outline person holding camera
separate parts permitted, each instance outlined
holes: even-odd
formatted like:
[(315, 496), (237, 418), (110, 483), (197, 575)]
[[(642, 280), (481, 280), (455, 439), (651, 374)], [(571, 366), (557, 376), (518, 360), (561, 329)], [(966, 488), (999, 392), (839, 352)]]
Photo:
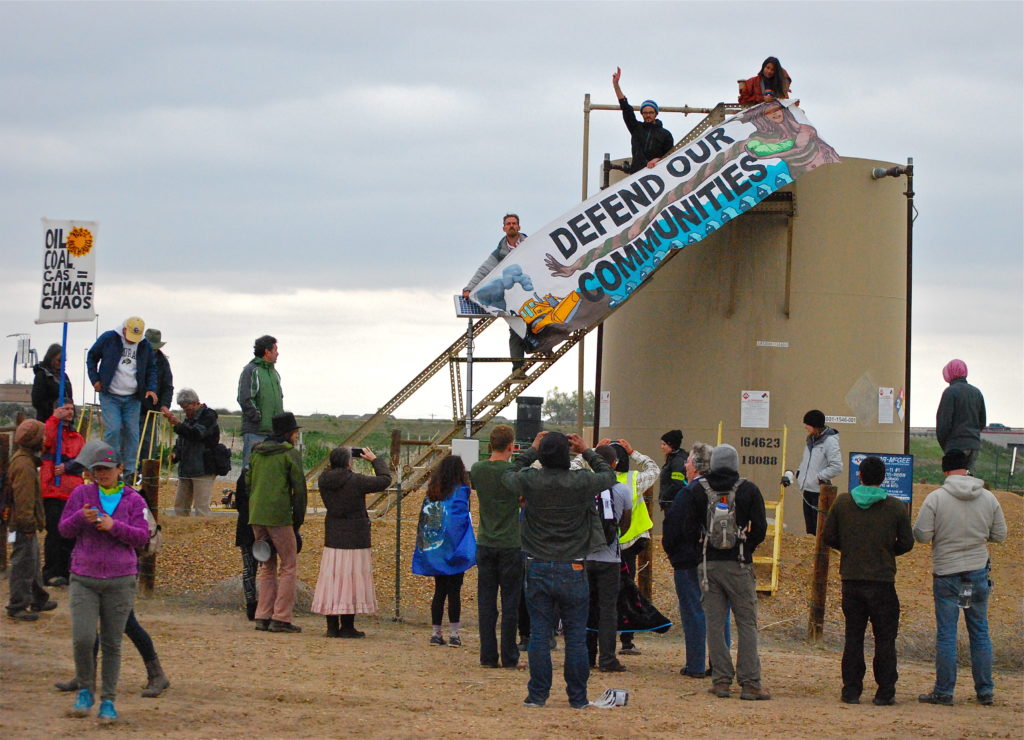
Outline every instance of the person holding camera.
[[(326, 508), (324, 549), (312, 604), (312, 612), (325, 615), (327, 624), (326, 637), (347, 638), (363, 638), (365, 633), (354, 628), (354, 614), (377, 612), (371, 560), (371, 525), (366, 509), (365, 496), (370, 493), (385, 491), (392, 481), (386, 460), (377, 456), (368, 448), (353, 448), (340, 446), (332, 450), (329, 456), (329, 468), (320, 475), (318, 482), (320, 494)], [(361, 457), (371, 463), (375, 474), (371, 476), (355, 473), (352, 469), (352, 459)]]
[(179, 406), (184, 410), (186, 417), (183, 421), (167, 408), (161, 412), (172, 426), (177, 438), (172, 453), (172, 462), (177, 462), (179, 475), (174, 508), (176, 516), (188, 517), (194, 506), (195, 516), (211, 516), (210, 503), (216, 472), (213, 449), (219, 442), (220, 433), (217, 412), (201, 403), (195, 391), (186, 387), (178, 393), (176, 399)]

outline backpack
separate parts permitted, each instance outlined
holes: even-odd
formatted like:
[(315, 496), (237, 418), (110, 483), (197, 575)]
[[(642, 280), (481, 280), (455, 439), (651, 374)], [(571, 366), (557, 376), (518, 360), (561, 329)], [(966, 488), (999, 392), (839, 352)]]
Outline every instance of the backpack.
[(163, 541), (162, 528), (156, 521), (148, 505), (144, 506), (144, 514), (149, 530), (149, 539), (147, 543), (144, 547), (137, 550), (140, 555), (155, 555), (160, 551)]
[(611, 546), (619, 539), (619, 532), (618, 523), (615, 517), (611, 489), (606, 489), (595, 496), (595, 505), (598, 517), (601, 523), (602, 530), (605, 540), (605, 546)]
[(742, 544), (747, 536), (736, 523), (735, 498), (738, 487), (746, 480), (740, 477), (728, 492), (714, 491), (703, 477), (700, 482), (707, 496), (707, 511), (704, 532), (704, 553), (706, 562), (706, 552), (708, 547), (719, 550), (731, 550), (739, 544), (741, 562), (743, 557)]
[(231, 471), (231, 451), (223, 443), (219, 443), (211, 449), (215, 473), (220, 476), (228, 475)]

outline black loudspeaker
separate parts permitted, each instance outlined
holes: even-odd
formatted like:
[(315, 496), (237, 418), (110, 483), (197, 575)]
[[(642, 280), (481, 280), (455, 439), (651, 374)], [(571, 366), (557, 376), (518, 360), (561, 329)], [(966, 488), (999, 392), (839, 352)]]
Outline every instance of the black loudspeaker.
[(543, 397), (519, 396), (517, 400), (517, 415), (515, 427), (516, 442), (529, 445), (543, 428), (541, 417), (542, 406), (544, 401)]

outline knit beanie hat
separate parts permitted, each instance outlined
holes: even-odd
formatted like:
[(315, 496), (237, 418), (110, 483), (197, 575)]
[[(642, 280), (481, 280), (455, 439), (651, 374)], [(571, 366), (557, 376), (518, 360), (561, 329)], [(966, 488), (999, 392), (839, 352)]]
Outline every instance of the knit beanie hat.
[(44, 434), (44, 424), (34, 419), (29, 419), (22, 422), (16, 429), (13, 440), (15, 445), (31, 449), (39, 449), (42, 445)]
[(941, 372), (944, 380), (949, 383), (958, 378), (967, 378), (968, 373), (968, 369), (965, 362), (959, 359), (953, 359), (946, 364)]
[(958, 449), (950, 449), (943, 457), (941, 461), (942, 472), (948, 472), (953, 470), (968, 469), (967, 460), (968, 458), (966, 453)]
[(803, 423), (812, 427), (820, 429), (825, 427), (826, 420), (822, 411), (815, 409), (806, 412), (803, 418)]
[(670, 447), (675, 450), (680, 448), (684, 436), (683, 432), (677, 429), (675, 430), (671, 430), (661, 436), (661, 440), (665, 442)]
[(640, 106), (641, 113), (645, 107), (652, 107), (657, 115), (659, 112), (659, 107), (657, 103), (651, 99), (647, 99), (642, 102)]
[(714, 447), (711, 458), (711, 472), (738, 472), (739, 457), (735, 448), (727, 443)]

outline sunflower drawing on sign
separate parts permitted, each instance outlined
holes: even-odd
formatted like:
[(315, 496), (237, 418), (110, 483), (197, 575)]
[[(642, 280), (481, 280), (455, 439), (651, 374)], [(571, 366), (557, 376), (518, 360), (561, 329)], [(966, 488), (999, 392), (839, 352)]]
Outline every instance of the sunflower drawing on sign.
[(92, 250), (93, 244), (93, 236), (90, 230), (82, 227), (74, 227), (67, 236), (66, 241), (66, 247), (69, 253), (75, 257), (81, 257), (86, 255)]

